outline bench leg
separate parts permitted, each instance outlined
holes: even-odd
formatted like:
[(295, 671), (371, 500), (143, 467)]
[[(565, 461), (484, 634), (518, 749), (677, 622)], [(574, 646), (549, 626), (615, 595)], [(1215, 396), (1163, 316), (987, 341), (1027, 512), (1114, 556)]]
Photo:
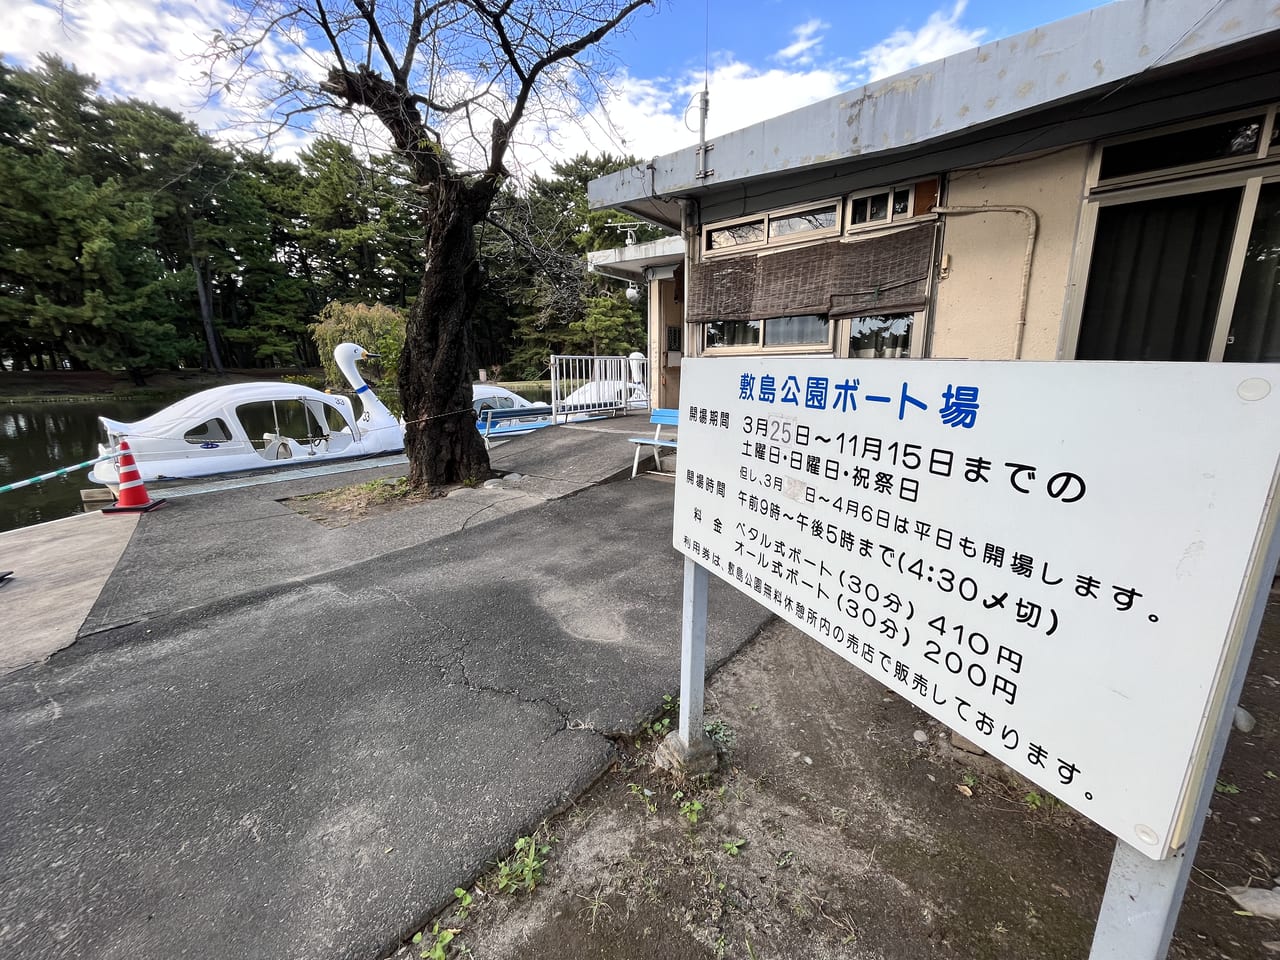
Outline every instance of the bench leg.
[(635, 479), (638, 472), (638, 465), (642, 450), (641, 445), (637, 444), (636, 445), (635, 453), (633, 461), (633, 469), (631, 479)]

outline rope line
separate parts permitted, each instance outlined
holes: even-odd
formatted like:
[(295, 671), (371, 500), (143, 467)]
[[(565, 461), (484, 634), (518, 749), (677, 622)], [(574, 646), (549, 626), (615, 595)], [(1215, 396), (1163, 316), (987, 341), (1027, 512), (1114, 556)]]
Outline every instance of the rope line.
[(51, 479), (63, 476), (117, 456), (117, 452), (113, 452), (70, 466), (61, 468), (35, 477), (9, 484), (0, 487), (0, 493), (12, 491)]

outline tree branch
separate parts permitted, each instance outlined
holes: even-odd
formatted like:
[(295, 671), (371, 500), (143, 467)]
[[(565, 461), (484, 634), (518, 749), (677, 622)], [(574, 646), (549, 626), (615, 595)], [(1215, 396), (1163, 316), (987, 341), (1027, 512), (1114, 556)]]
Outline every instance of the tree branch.
[[(520, 88), (507, 121), (494, 120), (489, 163), (481, 179), (486, 182), (485, 191), (491, 195), (498, 181), (505, 173), (505, 155), (510, 143), (511, 134), (522, 118), (538, 77), (550, 66), (579, 54), (590, 46), (598, 42), (619, 25), (632, 13), (644, 6), (651, 5), (652, 0), (633, 0), (594, 30), (545, 54), (525, 74), (514, 60), (514, 53), (509, 54), (513, 59), (513, 66), (521, 80)], [(504, 29), (500, 34), (505, 44), (507, 43)]]

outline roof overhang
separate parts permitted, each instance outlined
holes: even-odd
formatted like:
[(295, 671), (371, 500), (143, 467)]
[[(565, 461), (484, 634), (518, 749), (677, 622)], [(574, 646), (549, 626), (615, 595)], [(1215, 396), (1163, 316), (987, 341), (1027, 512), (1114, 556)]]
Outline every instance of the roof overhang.
[(750, 180), (836, 164), (873, 166), (935, 150), (986, 128), (995, 128), (1101, 94), (1108, 98), (1151, 71), (1184, 72), (1197, 61), (1222, 64), (1226, 52), (1265, 35), (1280, 40), (1280, 11), (1271, 0), (1224, 0), (1209, 7), (1205, 0), (1120, 0), (1066, 19), (986, 44), (713, 139), (706, 163), (712, 172), (699, 177), (696, 144), (591, 182), (587, 189), (591, 208), (619, 208), (669, 228), (680, 224), (678, 198), (699, 196)]
[(617, 279), (637, 282), (647, 278), (646, 271), (679, 265), (683, 262), (686, 246), (682, 237), (673, 236), (633, 245), (591, 252), (587, 254), (589, 271)]

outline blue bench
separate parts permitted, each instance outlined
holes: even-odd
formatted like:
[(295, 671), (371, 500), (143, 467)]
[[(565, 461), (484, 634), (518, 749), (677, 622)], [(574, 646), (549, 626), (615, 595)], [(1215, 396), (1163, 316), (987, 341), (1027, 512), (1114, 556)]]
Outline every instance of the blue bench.
[(656, 425), (653, 437), (632, 437), (627, 440), (635, 446), (635, 454), (633, 465), (632, 480), (636, 477), (641, 454), (645, 447), (652, 448), (656, 471), (662, 473), (661, 454), (667, 450), (675, 451), (678, 441), (674, 438), (665, 438), (661, 437), (663, 426), (678, 427), (679, 419), (679, 411), (675, 409), (658, 408), (651, 412), (650, 423)]
[(548, 405), (535, 405), (529, 407), (495, 408), (486, 409), (477, 414), (477, 426), (485, 440), (487, 450), (490, 446), (491, 439), (499, 439), (505, 436), (522, 434), (552, 425), (552, 408)]

